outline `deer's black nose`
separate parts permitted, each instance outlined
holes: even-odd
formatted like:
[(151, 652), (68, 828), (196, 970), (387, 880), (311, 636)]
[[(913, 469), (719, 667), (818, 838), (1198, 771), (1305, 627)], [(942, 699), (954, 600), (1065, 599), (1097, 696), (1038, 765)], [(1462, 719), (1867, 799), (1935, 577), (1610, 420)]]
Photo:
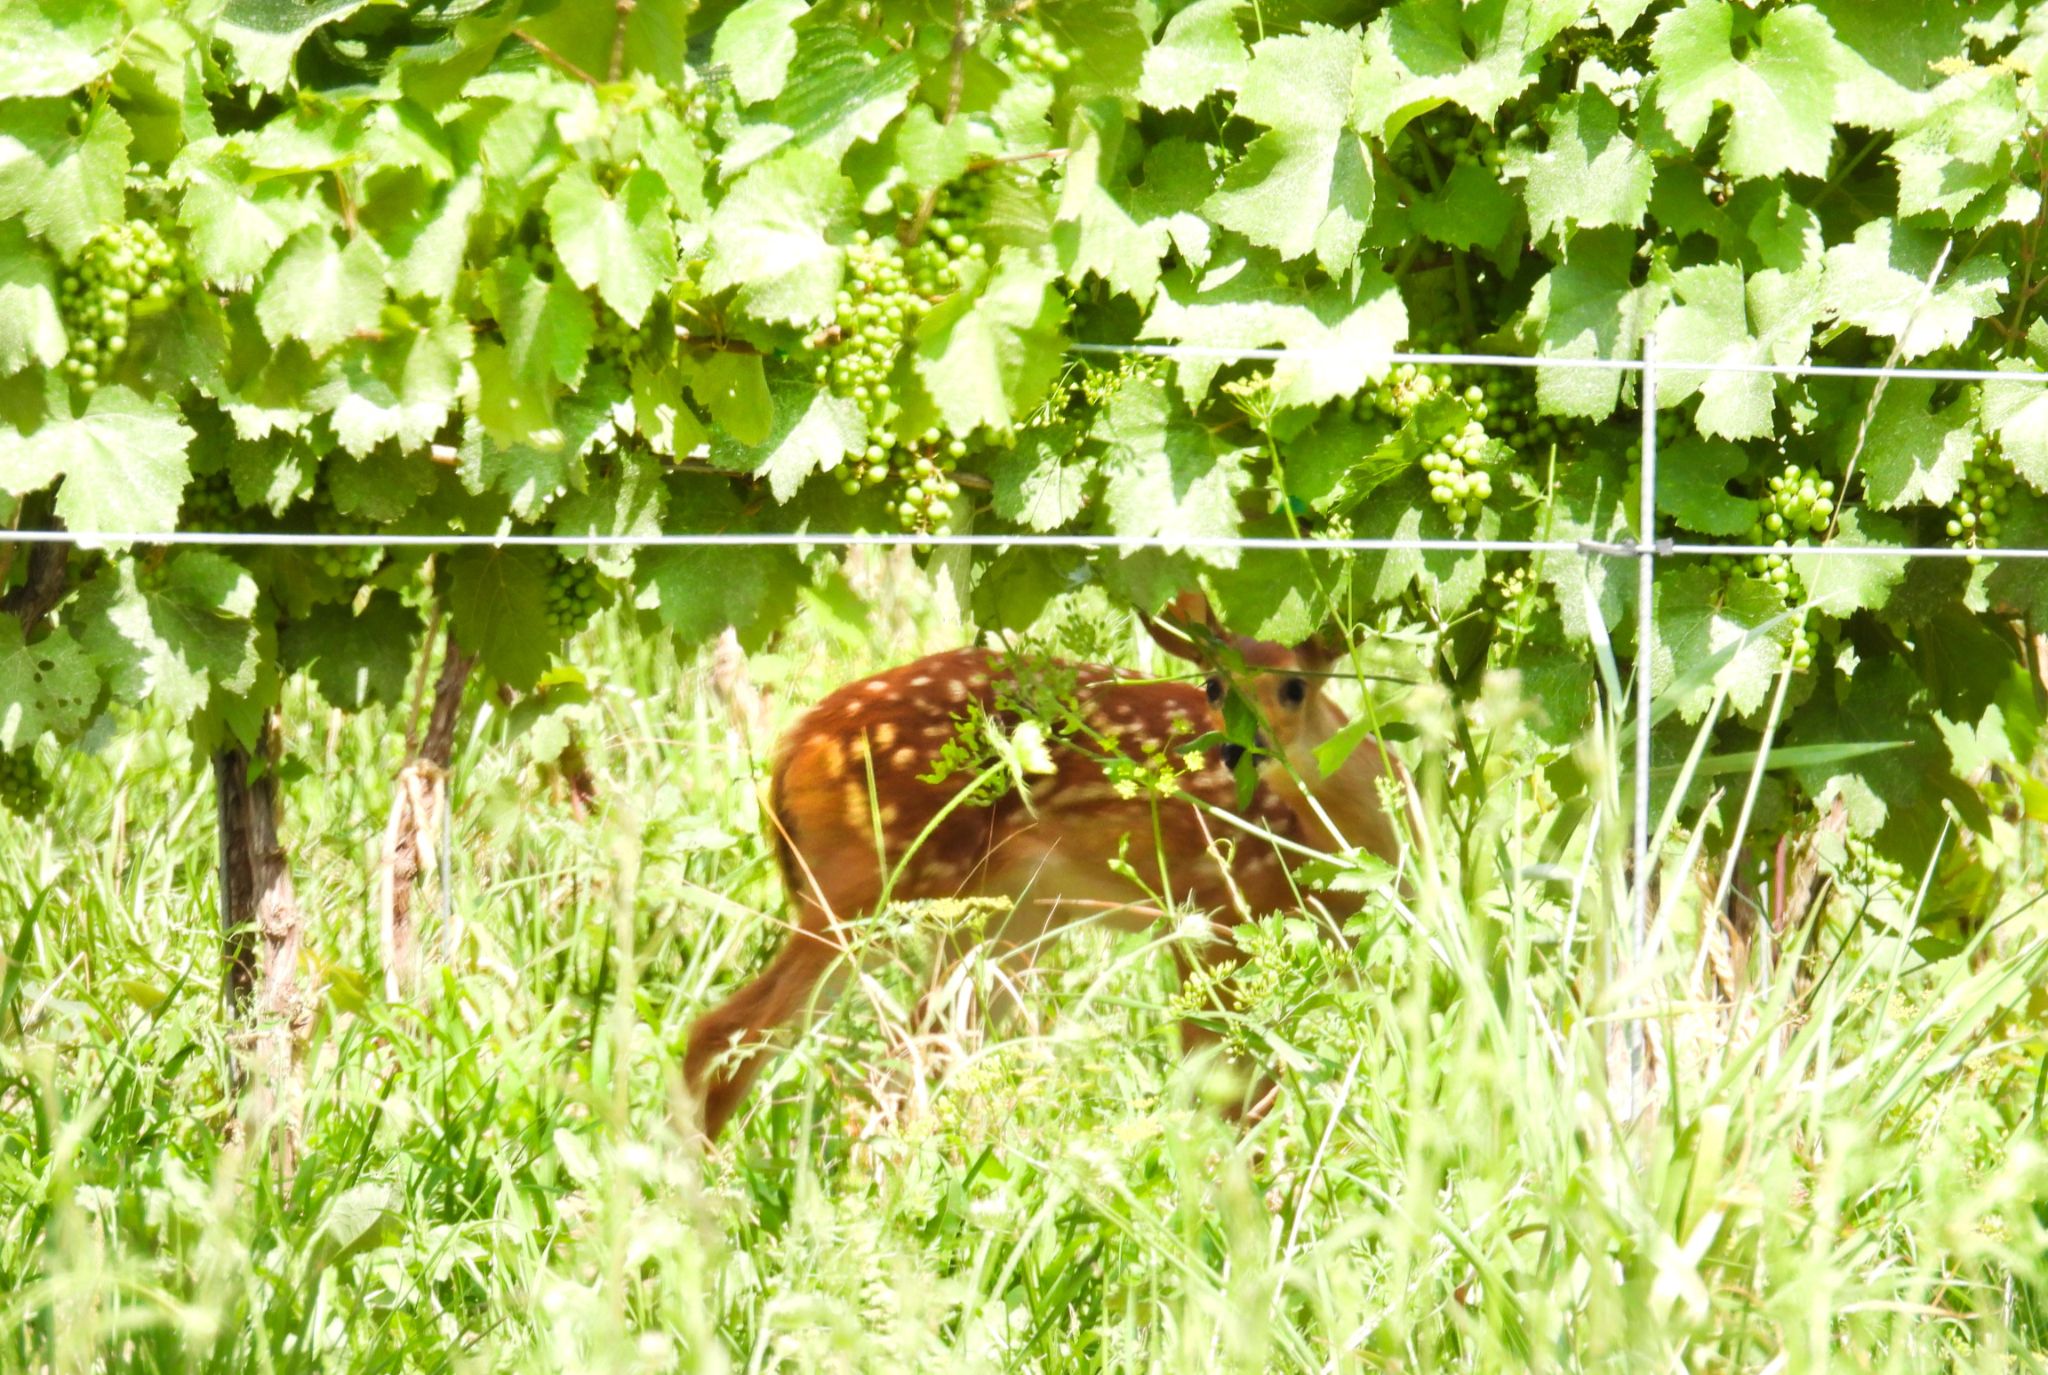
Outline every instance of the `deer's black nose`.
[(1245, 752), (1245, 746), (1234, 742), (1230, 742), (1223, 745), (1220, 752), (1223, 765), (1227, 771), (1235, 771)]

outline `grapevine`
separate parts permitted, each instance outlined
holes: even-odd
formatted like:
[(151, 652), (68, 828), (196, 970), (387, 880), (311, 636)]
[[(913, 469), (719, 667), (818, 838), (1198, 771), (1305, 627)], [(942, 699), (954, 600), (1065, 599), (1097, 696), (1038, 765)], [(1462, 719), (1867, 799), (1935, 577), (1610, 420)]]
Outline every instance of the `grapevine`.
[(139, 219), (106, 227), (87, 240), (74, 267), (59, 282), (59, 307), (69, 340), (62, 368), (84, 393), (93, 393), (129, 351), (136, 321), (172, 308), (183, 297), (186, 287), (183, 264), (152, 224)]
[[(1430, 496), (1453, 526), (1462, 526), (1492, 494), (1491, 477), (1479, 464), (1488, 454), (1489, 438), (1484, 421), (1487, 411), (1483, 388), (1477, 383), (1458, 389), (1447, 367), (1402, 364), (1374, 388), (1360, 395), (1358, 408), (1362, 415), (1376, 414), (1404, 426), (1424, 422), (1432, 427), (1421, 437), (1431, 445), (1419, 460), (1430, 485)], [(1462, 402), (1463, 406), (1421, 411), (1426, 403), (1439, 396)]]
[[(346, 584), (360, 584), (372, 576), (383, 563), (386, 551), (379, 546), (363, 544), (333, 545), (322, 544), (310, 547), (309, 555), (315, 567), (324, 575)], [(323, 535), (359, 536), (374, 533), (377, 527), (369, 521), (340, 513), (323, 494), (310, 503), (309, 518), (314, 532)]]
[(1048, 77), (1055, 77), (1069, 70), (1072, 61), (1054, 37), (1034, 18), (1028, 17), (1005, 27), (1003, 31), (1003, 45), (1018, 69)]
[(25, 818), (34, 818), (47, 805), (51, 792), (49, 781), (36, 763), (29, 749), (22, 749), (9, 753), (0, 753), (0, 805)]

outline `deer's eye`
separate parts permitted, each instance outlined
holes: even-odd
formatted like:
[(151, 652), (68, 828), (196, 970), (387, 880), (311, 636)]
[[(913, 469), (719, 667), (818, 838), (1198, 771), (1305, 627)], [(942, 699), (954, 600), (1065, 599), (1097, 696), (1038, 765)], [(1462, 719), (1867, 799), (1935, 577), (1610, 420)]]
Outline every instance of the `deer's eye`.
[(1298, 708), (1306, 701), (1307, 685), (1302, 677), (1288, 677), (1281, 682), (1278, 689), (1278, 698), (1282, 705), (1291, 708)]
[(1220, 678), (1211, 677), (1205, 680), (1204, 689), (1207, 700), (1213, 707), (1221, 704), (1224, 698), (1224, 687)]

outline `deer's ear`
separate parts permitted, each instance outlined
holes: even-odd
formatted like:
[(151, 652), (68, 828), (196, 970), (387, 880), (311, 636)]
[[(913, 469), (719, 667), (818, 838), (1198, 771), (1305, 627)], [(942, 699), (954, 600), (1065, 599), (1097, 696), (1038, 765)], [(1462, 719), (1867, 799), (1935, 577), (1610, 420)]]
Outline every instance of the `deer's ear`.
[(1327, 627), (1316, 635), (1296, 645), (1294, 651), (1303, 671), (1311, 673), (1324, 673), (1347, 655), (1348, 647), (1341, 633)]
[(1155, 643), (1172, 655), (1199, 664), (1208, 664), (1210, 657), (1205, 646), (1214, 633), (1206, 599), (1199, 592), (1183, 591), (1158, 616), (1143, 615), (1140, 620)]

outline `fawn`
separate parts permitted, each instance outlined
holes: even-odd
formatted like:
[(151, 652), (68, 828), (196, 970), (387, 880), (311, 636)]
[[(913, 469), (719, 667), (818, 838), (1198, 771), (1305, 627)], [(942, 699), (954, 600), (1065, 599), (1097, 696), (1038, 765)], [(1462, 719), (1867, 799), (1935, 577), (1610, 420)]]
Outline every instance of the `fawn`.
[[(1022, 775), (992, 798), (954, 799), (977, 780), (972, 770), (938, 777), (934, 762), (976, 703), (989, 719), (1014, 727), (1009, 670), (997, 655), (970, 649), (939, 653), (840, 688), (813, 707), (779, 743), (767, 802), (785, 887), (796, 909), (795, 930), (765, 970), (690, 1027), (685, 1079), (701, 1103), (704, 1136), (715, 1140), (765, 1063), (767, 1037), (811, 1009), (821, 983), (847, 953), (849, 925), (888, 900), (994, 896), (1013, 905), (992, 936), (1005, 949), (1027, 949), (1055, 928), (1086, 917), (1142, 930), (1160, 915), (1159, 902), (1184, 903), (1209, 913), (1219, 932), (1212, 959), (1228, 952), (1227, 931), (1240, 921), (1301, 905), (1289, 862), (1304, 848), (1329, 853), (1352, 844), (1392, 861), (1399, 843), (1379, 783), (1396, 764), (1368, 737), (1328, 776), (1318, 767), (1314, 751), (1348, 722), (1322, 691), (1328, 655), (1216, 634), (1198, 597), (1182, 597), (1165, 622), (1146, 620), (1156, 642), (1207, 670), (1204, 685), (1143, 680), (1095, 665), (1057, 665), (1070, 675), (1069, 720), (1046, 741), (1051, 771)], [(1243, 807), (1234, 773), (1242, 745), (1192, 745), (1220, 728), (1227, 681), (1255, 706), (1260, 722), (1257, 785)], [(1111, 776), (1121, 766), (1164, 759), (1185, 768), (1164, 797), (1118, 786)], [(1231, 813), (1290, 847), (1229, 824), (1206, 809)], [(1214, 1038), (1205, 1028), (1186, 1022), (1182, 1040), (1190, 1048)]]

